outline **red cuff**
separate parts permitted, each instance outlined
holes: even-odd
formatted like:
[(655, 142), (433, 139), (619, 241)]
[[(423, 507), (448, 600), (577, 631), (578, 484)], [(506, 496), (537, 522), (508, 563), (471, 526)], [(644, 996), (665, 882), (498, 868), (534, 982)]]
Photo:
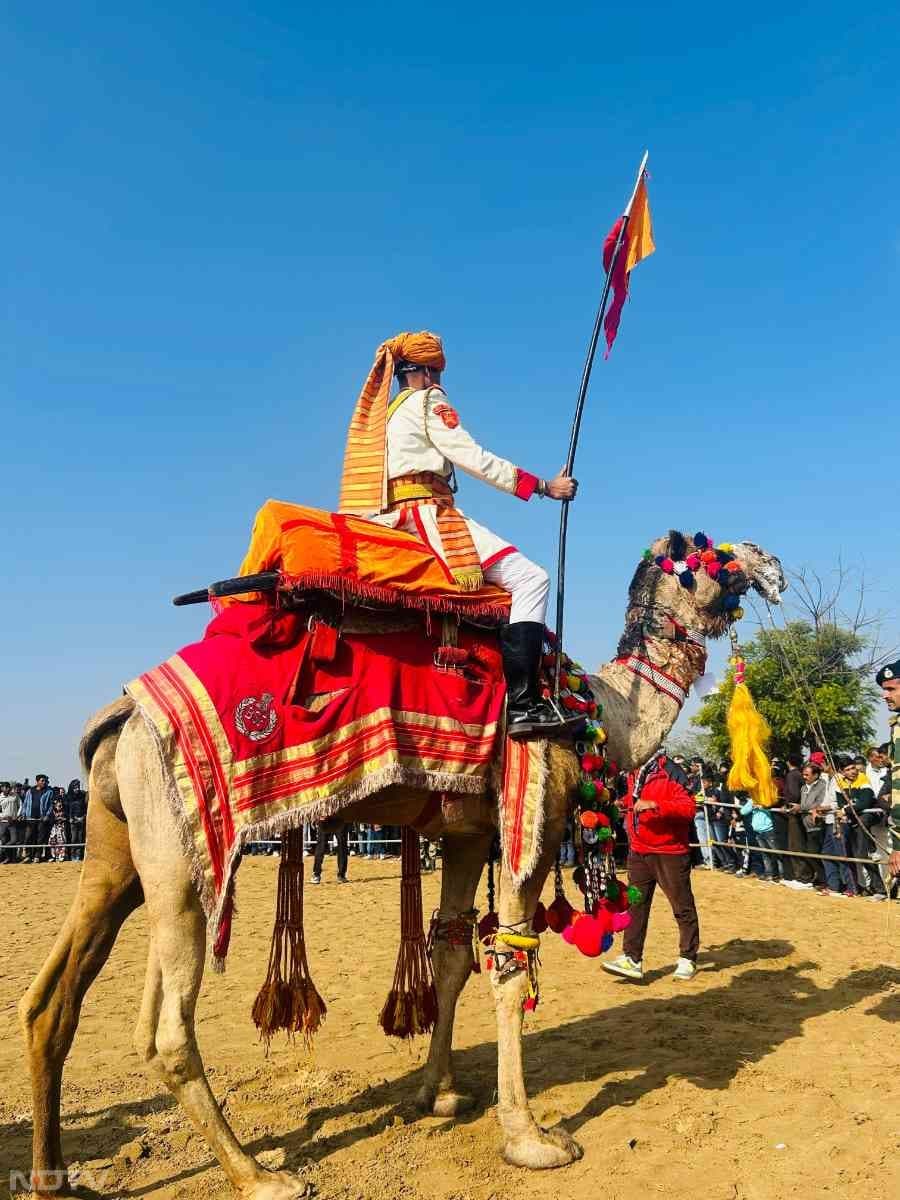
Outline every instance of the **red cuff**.
[(529, 500), (536, 490), (538, 482), (538, 477), (522, 469), (517, 467), (516, 485), (513, 493), (519, 498), (525, 501)]

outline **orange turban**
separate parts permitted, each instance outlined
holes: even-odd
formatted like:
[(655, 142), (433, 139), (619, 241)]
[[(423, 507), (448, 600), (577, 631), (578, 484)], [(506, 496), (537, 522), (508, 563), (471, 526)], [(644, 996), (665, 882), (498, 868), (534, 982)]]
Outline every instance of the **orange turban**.
[(392, 380), (396, 364), (404, 361), (443, 370), (446, 364), (441, 340), (437, 335), (427, 331), (401, 333), (381, 344), (376, 351), (375, 360), (357, 401), (347, 437), (339, 504), (340, 511), (365, 516), (385, 511), (387, 506), (386, 438), (387, 413)]

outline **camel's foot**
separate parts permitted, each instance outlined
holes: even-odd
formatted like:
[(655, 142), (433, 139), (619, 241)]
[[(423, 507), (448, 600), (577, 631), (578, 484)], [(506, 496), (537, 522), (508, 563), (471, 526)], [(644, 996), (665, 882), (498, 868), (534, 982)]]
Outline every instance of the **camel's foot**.
[(566, 1166), (583, 1157), (583, 1149), (560, 1125), (546, 1131), (536, 1126), (533, 1130), (508, 1139), (503, 1147), (503, 1158), (511, 1165), (535, 1170), (550, 1169)]
[(474, 1097), (451, 1088), (444, 1088), (439, 1090), (427, 1085), (423, 1085), (417, 1095), (417, 1105), (424, 1114), (440, 1117), (453, 1117), (472, 1110), (476, 1102)]
[(268, 1171), (260, 1168), (259, 1175), (255, 1180), (240, 1189), (241, 1200), (299, 1200), (309, 1194), (309, 1187), (295, 1175), (285, 1171)]
[(49, 1200), (53, 1198), (73, 1196), (77, 1194), (75, 1186), (69, 1179), (67, 1168), (52, 1170), (33, 1171), (30, 1177), (31, 1191), (27, 1194), (38, 1200)]

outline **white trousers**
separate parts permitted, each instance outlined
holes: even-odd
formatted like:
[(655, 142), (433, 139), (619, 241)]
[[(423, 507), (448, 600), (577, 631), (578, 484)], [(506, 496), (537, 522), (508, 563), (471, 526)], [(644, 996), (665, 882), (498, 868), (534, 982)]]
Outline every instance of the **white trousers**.
[(543, 568), (528, 559), (517, 550), (505, 555), (484, 570), (485, 579), (509, 592), (512, 600), (509, 624), (526, 621), (545, 623), (550, 585), (549, 575)]
[[(534, 621), (545, 623), (550, 583), (548, 573), (517, 550), (510, 550), (509, 543), (471, 518), (465, 517), (477, 552), (482, 562), (491, 564), (484, 569), (485, 578), (510, 593), (512, 601), (509, 622)], [(434, 506), (424, 505), (418, 508), (410, 507), (370, 518), (376, 522), (391, 528), (403, 529), (418, 536), (438, 557), (443, 559)]]

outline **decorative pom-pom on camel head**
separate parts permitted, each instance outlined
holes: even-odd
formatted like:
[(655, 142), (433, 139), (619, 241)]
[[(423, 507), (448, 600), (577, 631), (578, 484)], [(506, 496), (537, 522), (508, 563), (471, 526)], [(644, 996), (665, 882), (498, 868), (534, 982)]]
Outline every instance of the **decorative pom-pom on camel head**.
[(715, 638), (722, 636), (733, 622), (744, 615), (740, 600), (753, 588), (767, 603), (778, 604), (787, 584), (780, 560), (751, 541), (714, 543), (708, 535), (699, 532), (691, 536), (672, 529), (668, 534), (656, 540), (645, 551), (629, 586), (629, 609), (657, 610), (684, 617), (685, 627)]

